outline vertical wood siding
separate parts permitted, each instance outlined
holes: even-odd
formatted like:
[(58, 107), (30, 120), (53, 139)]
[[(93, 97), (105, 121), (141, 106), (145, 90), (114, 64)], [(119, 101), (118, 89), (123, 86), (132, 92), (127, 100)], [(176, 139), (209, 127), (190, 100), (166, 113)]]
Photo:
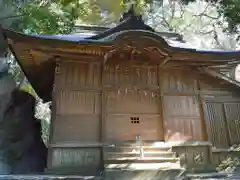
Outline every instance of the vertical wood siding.
[(157, 67), (153, 67), (135, 66), (120, 66), (122, 65), (116, 66), (106, 65), (104, 68), (104, 81), (105, 85), (122, 86), (138, 86), (143, 87), (141, 86), (150, 87), (156, 87), (158, 84), (158, 80)]
[(55, 93), (56, 101), (56, 119), (53, 123), (53, 134), (52, 143), (92, 143), (99, 142), (101, 111), (101, 91), (97, 88), (99, 88), (101, 82), (100, 69), (100, 65), (95, 63), (81, 63), (68, 62), (60, 64), (60, 72), (57, 78)]
[(60, 69), (61, 72), (58, 78), (57, 85), (64, 88), (69, 87), (67, 88), (72, 88), (91, 87), (96, 87), (100, 86), (101, 80), (100, 72), (101, 72), (100, 64), (94, 63), (80, 63), (68, 62), (66, 63), (62, 63)]
[(215, 103), (206, 103), (205, 106), (205, 116), (208, 131), (208, 135), (209, 139), (217, 149), (218, 148), (228, 147), (229, 144), (228, 139), (228, 131), (226, 127), (226, 120), (224, 114), (224, 108), (222, 103), (218, 103), (214, 102)]
[(52, 143), (78, 143), (76, 144), (83, 143), (96, 143), (100, 141), (99, 137), (100, 129), (100, 115), (70, 115), (72, 116), (66, 115), (62, 115), (55, 118), (57, 119), (54, 123)]
[(56, 167), (69, 167), (77, 166), (80, 168), (85, 166), (86, 167), (92, 168), (98, 166), (100, 166), (100, 148), (85, 148), (81, 149), (77, 148), (63, 148), (65, 149), (59, 148), (54, 148), (52, 154), (53, 152), (53, 160), (51, 166)]
[[(167, 140), (202, 140), (203, 134), (202, 130), (204, 123), (201, 122), (199, 104), (197, 97), (199, 92), (205, 90), (213, 92), (226, 89), (227, 85), (221, 81), (189, 70), (172, 69), (159, 70), (157, 66), (142, 66), (114, 65), (106, 64), (103, 68), (103, 76), (101, 76), (101, 65), (98, 63), (75, 63), (70, 62), (61, 64), (61, 72), (58, 76), (56, 94), (57, 99), (56, 112), (58, 124), (55, 128), (55, 132), (61, 134), (68, 123), (63, 121), (64, 118), (71, 122), (72, 135), (59, 135), (59, 139), (54, 138), (57, 141), (67, 141), (72, 138), (77, 140), (77, 136), (83, 135), (77, 132), (77, 127), (82, 127), (99, 126), (93, 128), (95, 132), (99, 132), (100, 126), (102, 99), (101, 100), (102, 93), (106, 99), (104, 106), (106, 115), (104, 117), (107, 139), (132, 139), (134, 134), (141, 134), (144, 130), (140, 124), (129, 126), (129, 120), (132, 116), (141, 117), (141, 124), (145, 124), (145, 139), (157, 139), (158, 131), (163, 131), (159, 125), (161, 120), (165, 123), (165, 135)], [(216, 146), (220, 146), (222, 142), (224, 147), (229, 143), (236, 143), (239, 138), (238, 125), (238, 105), (226, 103), (223, 105), (209, 103), (205, 105), (205, 114), (209, 137), (214, 142)], [(232, 130), (229, 135), (231, 142), (227, 142), (227, 139), (221, 138), (218, 132), (227, 133), (226, 126)], [(90, 141), (96, 141), (96, 133), (90, 132), (93, 134)], [(123, 129), (127, 129), (133, 133), (127, 133)], [(163, 108), (163, 120), (162, 119), (161, 108)], [(113, 132), (116, 132), (116, 137), (113, 136)], [(83, 116), (86, 120), (80, 119)], [(93, 124), (89, 123), (90, 118)], [(222, 115), (219, 110), (224, 112)], [(151, 132), (147, 135), (146, 131)], [(177, 95), (173, 93), (182, 93)], [(67, 136), (65, 140), (63, 136)], [(138, 129), (138, 132), (133, 131)], [(224, 119), (226, 115), (226, 122)], [(79, 141), (84, 140), (80, 138)]]
[(56, 93), (57, 100), (56, 105), (56, 114), (68, 115), (85, 114), (90, 114), (88, 115), (95, 114), (100, 114), (100, 107), (101, 101), (100, 96), (101, 94), (97, 92), (93, 92), (89, 91), (90, 92), (75, 90), (57, 90)]
[[(159, 130), (161, 118), (160, 117), (160, 110), (158, 76), (158, 67), (132, 66), (127, 66), (121, 65), (117, 66), (109, 65), (104, 66), (103, 87), (105, 88), (104, 92), (106, 96), (106, 112), (105, 127), (106, 141), (122, 141), (135, 140), (136, 136), (140, 136), (142, 140), (160, 140), (158, 129)], [(131, 123), (131, 117), (139, 118), (139, 123)]]
[(126, 89), (121, 89), (113, 91), (108, 91), (106, 92), (107, 100), (107, 113), (114, 114), (134, 113), (147, 114), (159, 114), (160, 111), (159, 94), (155, 92), (149, 91), (140, 90)]
[(164, 113), (165, 133), (165, 137), (169, 140), (201, 140), (202, 138), (202, 132), (201, 121), (199, 111), (199, 106), (197, 98), (194, 96), (164, 96)]
[(230, 142), (231, 145), (235, 144), (239, 144), (240, 142), (240, 103), (224, 103), (225, 109), (224, 108), (225, 112), (227, 121), (227, 126), (229, 134)]
[(161, 79), (161, 88), (163, 92), (194, 92), (196, 89), (197, 91), (197, 79), (195, 78), (195, 74), (191, 72), (188, 70), (184, 71), (175, 69), (165, 70), (161, 71), (160, 77)]

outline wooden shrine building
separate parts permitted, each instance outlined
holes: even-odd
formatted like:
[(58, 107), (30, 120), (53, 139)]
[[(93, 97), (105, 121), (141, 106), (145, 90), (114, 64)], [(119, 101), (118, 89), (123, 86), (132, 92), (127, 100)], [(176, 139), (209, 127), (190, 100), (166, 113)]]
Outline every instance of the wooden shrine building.
[(215, 148), (227, 148), (240, 142), (240, 83), (230, 76), (226, 75), (225, 71), (237, 65), (240, 59), (240, 52), (203, 51), (173, 46), (171, 42), (175, 41), (181, 44), (176, 36), (169, 33), (157, 32), (143, 22), (142, 18), (129, 10), (123, 17), (117, 26), (98, 33), (94, 35), (63, 35), (49, 36), (27, 35), (11, 31), (6, 29), (2, 29), (4, 36), (8, 40), (9, 48), (15, 56), (26, 76), (38, 95), (45, 101), (52, 101), (52, 113), (51, 130), (49, 144), (49, 151), (48, 168), (58, 167), (64, 164), (79, 167), (91, 167), (101, 165), (103, 159), (104, 145), (119, 143), (135, 142), (136, 138), (144, 142), (194, 141), (211, 142)]

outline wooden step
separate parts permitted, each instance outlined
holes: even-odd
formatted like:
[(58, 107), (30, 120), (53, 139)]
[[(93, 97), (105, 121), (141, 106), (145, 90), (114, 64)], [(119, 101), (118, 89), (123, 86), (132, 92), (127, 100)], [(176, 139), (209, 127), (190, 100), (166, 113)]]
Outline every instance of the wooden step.
[(138, 146), (134, 145), (136, 146), (112, 146), (104, 147), (104, 152), (135, 152), (140, 150), (141, 147), (144, 151), (145, 152), (149, 151), (154, 152), (152, 151), (159, 152), (171, 152), (171, 147), (166, 147), (150, 146)]
[(153, 163), (141, 163), (135, 162), (137, 163), (120, 163), (122, 164), (116, 163), (111, 163), (105, 164), (105, 169), (106, 171), (110, 169), (127, 170), (157, 170), (174, 169), (181, 169), (180, 164), (178, 163), (171, 162)]
[(152, 158), (147, 158), (143, 157), (145, 158), (133, 157), (129, 157), (125, 158), (126, 157), (122, 158), (109, 158), (106, 160), (104, 160), (105, 165), (106, 164), (110, 164), (115, 163), (113, 164), (135, 163), (159, 163), (172, 162), (176, 163), (179, 162), (179, 158), (156, 158), (158, 157)]
[[(104, 159), (113, 158), (131, 157), (140, 157), (140, 151), (136, 151), (132, 152), (105, 152), (104, 155)], [(166, 158), (164, 157), (171, 158), (176, 157), (176, 153), (174, 152), (169, 152), (159, 151), (161, 152), (153, 151), (144, 151), (144, 157), (159, 157)]]

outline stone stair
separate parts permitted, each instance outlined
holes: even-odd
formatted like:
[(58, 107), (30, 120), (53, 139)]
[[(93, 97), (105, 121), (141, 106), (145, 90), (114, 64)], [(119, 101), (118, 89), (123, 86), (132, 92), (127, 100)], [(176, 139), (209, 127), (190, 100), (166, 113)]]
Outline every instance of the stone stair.
[(172, 152), (171, 147), (164, 143), (159, 144), (157, 145), (153, 145), (149, 143), (145, 143), (140, 145), (136, 145), (136, 143), (131, 143), (133, 144), (126, 144), (107, 146), (104, 149), (103, 157), (104, 159), (105, 169), (109, 169), (134, 170), (149, 170), (176, 169), (180, 169), (180, 165), (179, 158), (177, 158), (175, 152)]

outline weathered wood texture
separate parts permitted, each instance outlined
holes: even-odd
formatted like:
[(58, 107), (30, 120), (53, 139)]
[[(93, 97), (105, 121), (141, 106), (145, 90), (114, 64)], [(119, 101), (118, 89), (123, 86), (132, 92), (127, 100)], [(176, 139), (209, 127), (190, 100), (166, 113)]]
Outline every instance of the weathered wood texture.
[(211, 158), (212, 157), (211, 148), (211, 144), (207, 143), (195, 142), (194, 143), (190, 144), (192, 143), (185, 144), (183, 143), (176, 146), (173, 146), (172, 150), (177, 153), (177, 154), (180, 159), (181, 166), (182, 166), (191, 171), (199, 172), (204, 170), (204, 171), (208, 170), (213, 169)]
[[(57, 173), (61, 173), (61, 171), (75, 173), (84, 173), (89, 170), (93, 172), (99, 170), (101, 166), (100, 162), (101, 152), (101, 148), (91, 147), (92, 144), (100, 142), (100, 135), (101, 131), (100, 127), (101, 115), (101, 92), (99, 89), (101, 83), (100, 74), (100, 65), (96, 63), (79, 63), (69, 62), (67, 63), (60, 63), (56, 70), (55, 88), (54, 90), (55, 104), (54, 121), (52, 121), (52, 135), (50, 145), (52, 146), (49, 158), (48, 170)], [(71, 148), (65, 145), (70, 143), (75, 144), (82, 144), (84, 146)], [(61, 145), (57, 148), (53, 146), (60, 144)]]
[(201, 121), (198, 96), (198, 88), (197, 79), (194, 75), (196, 74), (186, 69), (185, 71), (177, 69), (166, 69), (161, 71), (161, 91), (163, 98), (163, 110), (165, 137), (166, 140), (203, 140), (203, 129)]
[(196, 97), (197, 96), (164, 96), (164, 114), (165, 132), (167, 140), (202, 140), (202, 133), (201, 120), (200, 118), (198, 101)]
[(53, 134), (52, 143), (77, 142), (75, 143), (83, 142), (88, 143), (95, 142), (99, 142), (100, 125), (101, 109), (101, 92), (97, 89), (100, 84), (100, 73), (99, 64), (81, 63), (79, 66), (79, 63), (70, 62), (60, 64), (59, 71), (61, 71), (57, 74), (56, 83), (55, 95), (56, 99), (56, 111), (55, 113), (56, 119), (53, 123)]
[[(211, 111), (209, 116), (206, 115), (211, 110), (211, 106), (215, 108), (217, 112), (219, 111), (217, 103), (210, 104), (204, 103), (205, 109), (205, 120), (201, 115), (200, 103), (205, 102), (204, 96), (208, 93), (213, 94), (222, 93), (229, 94), (229, 85), (219, 80), (193, 71), (188, 69), (161, 69), (156, 66), (145, 66), (122, 64), (105, 64), (101, 69), (101, 65), (95, 62), (66, 62), (61, 63), (59, 76), (56, 83), (56, 91), (57, 105), (56, 114), (60, 122), (56, 122), (54, 133), (59, 133), (55, 136), (67, 136), (67, 134), (75, 134), (75, 137), (68, 135), (70, 139), (82, 141), (83, 139), (77, 136), (82, 136), (85, 132), (83, 127), (92, 127), (88, 134), (94, 135), (93, 141), (97, 140), (97, 134), (101, 134), (103, 127), (100, 127), (104, 120), (104, 135), (105, 141), (128, 140), (133, 140), (136, 135), (141, 135), (144, 140), (160, 140), (164, 138), (167, 140), (202, 140), (206, 136), (204, 130), (206, 124), (209, 137), (214, 144), (218, 144), (217, 135), (213, 134), (216, 131), (224, 133), (224, 123), (222, 119), (226, 116), (232, 118), (238, 115), (231, 112), (227, 112), (218, 116)], [(135, 118), (140, 119), (139, 123), (131, 123), (131, 118)], [(105, 116), (101, 115), (104, 103)], [(224, 146), (230, 142), (219, 142)], [(144, 138), (143, 131), (148, 132)], [(232, 136), (231, 142), (235, 142), (234, 137)], [(65, 129), (68, 125), (72, 123), (71, 127)], [(220, 131), (216, 130), (214, 131), (214, 127), (219, 128)], [(237, 108), (237, 104), (230, 104), (233, 106)], [(237, 127), (233, 124), (229, 124), (229, 126)], [(104, 100), (100, 97), (104, 94)], [(166, 137), (160, 137), (162, 133)], [(80, 127), (83, 128), (81, 135)], [(78, 130), (74, 130), (74, 128), (78, 127)], [(64, 123), (64, 119), (68, 119)], [(162, 128), (161, 124), (165, 125)]]
[(227, 148), (232, 145), (240, 143), (240, 122), (239, 118), (240, 106), (240, 101), (239, 97), (235, 95), (229, 96), (220, 96), (214, 95), (214, 98), (210, 99), (209, 98), (205, 98), (205, 113), (207, 125), (208, 129), (209, 139), (213, 144), (214, 147), (219, 148)]
[[(51, 144), (65, 144), (70, 142), (78, 144), (107, 143), (113, 142), (135, 140), (136, 136), (140, 136), (142, 140), (149, 140), (158, 141), (165, 140), (169, 141), (178, 140), (207, 140), (206, 137), (217, 147), (227, 147), (231, 144), (238, 143), (240, 133), (238, 132), (239, 126), (237, 119), (239, 115), (240, 101), (234, 94), (234, 88), (227, 83), (192, 70), (186, 69), (164, 69), (157, 66), (138, 65), (133, 62), (130, 65), (126, 63), (122, 64), (109, 63), (101, 64), (94, 61), (62, 61), (56, 74), (54, 95), (56, 99), (56, 104), (54, 117)], [(69, 149), (72, 153), (74, 153), (74, 149)], [(54, 162), (55, 156), (52, 156)]]
[(56, 157), (52, 162), (52, 166), (56, 167), (61, 166), (70, 166), (75, 165), (80, 166), (84, 166), (86, 165), (90, 167), (93, 166), (99, 165), (100, 163), (100, 149), (98, 148), (81, 148), (83, 149), (75, 148), (63, 148), (65, 149), (59, 148), (54, 148), (53, 152), (53, 156)]
[(106, 111), (105, 126), (105, 141), (110, 142), (115, 141), (122, 141), (135, 140), (136, 136), (140, 136), (142, 140), (158, 140), (162, 138), (159, 135), (160, 110), (159, 95), (158, 72), (158, 67), (138, 66), (130, 66), (126, 64), (116, 66), (111, 63), (105, 65), (103, 71), (103, 79), (102, 90), (105, 95), (106, 99), (105, 107)]
[(53, 148), (51, 154), (52, 152), (52, 159), (51, 163), (48, 168), (47, 173), (64, 174), (80, 174), (85, 175), (83, 174), (89, 175), (94, 173), (98, 174), (102, 169), (101, 164), (101, 148), (92, 148), (88, 147), (84, 148), (68, 148), (64, 147), (66, 148)]

